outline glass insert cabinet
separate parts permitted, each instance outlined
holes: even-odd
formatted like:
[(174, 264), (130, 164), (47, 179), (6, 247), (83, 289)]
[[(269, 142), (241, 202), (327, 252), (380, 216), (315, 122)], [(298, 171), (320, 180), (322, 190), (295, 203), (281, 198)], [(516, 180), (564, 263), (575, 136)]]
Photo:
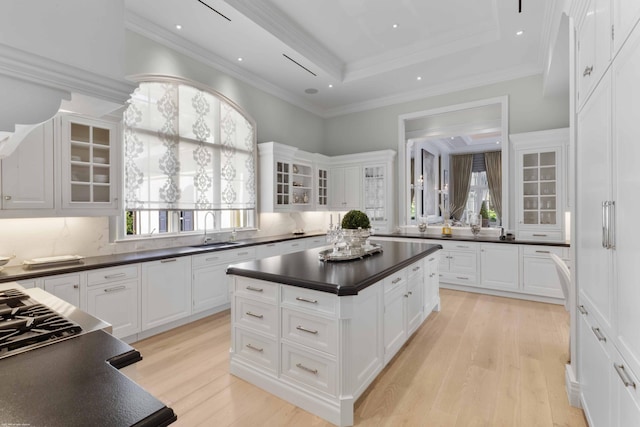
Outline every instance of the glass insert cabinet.
[(523, 154), (523, 166), (521, 170), (522, 176), (522, 184), (523, 224), (549, 224), (554, 225), (558, 223), (557, 216), (557, 198), (556, 174), (557, 168), (555, 151), (546, 151), (548, 152), (530, 153)]

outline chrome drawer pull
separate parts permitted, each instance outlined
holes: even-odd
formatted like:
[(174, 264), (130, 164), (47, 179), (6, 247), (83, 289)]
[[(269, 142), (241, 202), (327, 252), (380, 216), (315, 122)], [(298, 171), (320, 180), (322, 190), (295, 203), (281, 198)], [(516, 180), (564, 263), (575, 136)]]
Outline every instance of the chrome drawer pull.
[(268, 244), (265, 246), (270, 247), (274, 247), (275, 245), (273, 242), (272, 244)]
[(104, 278), (106, 279), (110, 279), (122, 277), (126, 276), (126, 273), (116, 273), (118, 274), (105, 275)]
[(531, 234), (535, 237), (547, 237), (547, 234), (539, 234), (533, 233), (535, 234)]
[(247, 314), (246, 315), (261, 319), (264, 317), (263, 315), (255, 314), (249, 311), (245, 313)]
[(298, 368), (311, 373), (315, 375), (317, 375), (318, 371), (317, 369), (312, 369), (305, 366), (300, 363), (297, 363), (296, 366)]
[(585, 309), (584, 305), (580, 305), (577, 307), (579, 311), (582, 315), (588, 315), (588, 311)]
[(418, 267), (414, 267), (412, 270), (413, 272), (414, 270), (414, 272), (419, 270), (420, 268), (420, 266), (416, 266)]
[(251, 286), (247, 286), (246, 289), (250, 291), (259, 292), (263, 292), (263, 288), (256, 288)]
[(599, 341), (604, 342), (606, 342), (607, 341), (605, 336), (602, 333), (599, 328), (595, 327), (592, 327), (592, 331)]
[(162, 260), (159, 262), (164, 263), (174, 262), (178, 260), (175, 258), (171, 259), (168, 259)]
[(631, 387), (636, 388), (636, 384), (630, 379), (623, 365), (621, 365), (614, 363), (614, 367), (616, 371), (621, 379), (625, 387)]
[(399, 277), (399, 278), (394, 279), (392, 282), (392, 284), (396, 284), (402, 280), (403, 279)]
[(467, 277), (461, 277), (457, 276), (456, 278), (462, 280), (469, 280), (469, 278)]
[(435, 258), (429, 258), (428, 262), (429, 261), (430, 262), (435, 260)]
[(318, 302), (317, 300), (312, 300), (301, 297), (296, 297), (297, 302), (298, 301), (310, 303), (315, 304), (319, 303)]
[(236, 255), (238, 256), (243, 256), (248, 255), (249, 252), (241, 252)]
[(457, 248), (469, 248), (468, 246), (462, 245), (456, 245)]
[(122, 290), (126, 289), (126, 286), (119, 286), (115, 287), (104, 289), (104, 292), (113, 292)]
[(307, 329), (300, 325), (296, 327), (296, 329), (301, 331), (316, 335), (318, 334), (318, 330), (311, 330)]
[(251, 344), (246, 344), (246, 347), (255, 351), (262, 352), (263, 352), (263, 348), (259, 348), (254, 346)]
[(550, 252), (551, 251), (537, 250), (534, 252), (538, 253), (549, 254)]
[(79, 287), (79, 285), (75, 284), (73, 286), (74, 289), (78, 289)]
[(211, 258), (206, 258), (205, 261), (210, 262), (210, 261), (214, 261), (219, 259), (219, 257), (209, 257)]

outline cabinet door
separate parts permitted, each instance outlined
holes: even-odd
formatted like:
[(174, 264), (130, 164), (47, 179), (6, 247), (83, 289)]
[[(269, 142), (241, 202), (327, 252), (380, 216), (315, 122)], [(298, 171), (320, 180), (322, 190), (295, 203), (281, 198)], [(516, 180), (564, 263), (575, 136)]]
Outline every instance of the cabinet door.
[(344, 190), (345, 208), (350, 209), (360, 209), (361, 178), (361, 169), (357, 166), (345, 168), (344, 179)]
[(517, 290), (519, 287), (518, 273), (519, 267), (519, 254), (518, 247), (514, 245), (502, 244), (481, 244), (481, 285), (488, 288), (508, 290)]
[(617, 52), (625, 41), (640, 18), (640, 3), (636, 0), (613, 0), (614, 26), (615, 33), (614, 36), (614, 52)]
[(194, 270), (193, 275), (193, 314), (201, 311), (217, 307), (229, 303), (228, 279), (226, 273), (227, 264), (218, 265)]
[(189, 256), (142, 263), (142, 274), (142, 329), (146, 330), (188, 316), (191, 312), (192, 299), (191, 294), (191, 265)]
[(338, 210), (344, 210), (346, 205), (345, 198), (345, 168), (332, 168), (330, 172), (330, 191), (329, 198), (331, 206), (331, 209)]
[(548, 257), (523, 256), (523, 290), (528, 293), (535, 295), (539, 295), (560, 298), (564, 298), (561, 286), (554, 262)]
[(393, 291), (392, 295), (385, 295), (384, 322), (384, 356), (385, 364), (390, 360), (401, 347), (405, 341), (406, 337), (405, 304), (405, 300), (406, 286), (402, 286), (398, 291)]
[(62, 208), (67, 209), (100, 210), (100, 214), (117, 213), (117, 200), (119, 178), (118, 173), (119, 157), (117, 140), (118, 124), (75, 116), (61, 116), (61, 152)]
[(80, 281), (81, 279), (79, 274), (70, 274), (48, 278), (43, 279), (44, 290), (69, 303), (81, 309), (80, 300)]
[(635, 373), (640, 372), (640, 334), (637, 329), (640, 324), (640, 287), (637, 282), (640, 275), (640, 249), (637, 236), (638, 221), (637, 216), (640, 211), (640, 180), (638, 170), (640, 128), (638, 121), (638, 102), (640, 98), (640, 82), (638, 78), (640, 70), (640, 29), (636, 29), (620, 52), (614, 65), (614, 99), (613, 122), (614, 148), (615, 156), (613, 168), (615, 172), (614, 185), (614, 222), (611, 233), (616, 273), (616, 321), (618, 336), (619, 349)]
[(2, 209), (54, 209), (54, 152), (53, 119), (37, 127), (22, 141), (11, 155), (3, 159), (1, 164), (2, 174), (1, 184), (2, 188), (2, 199), (1, 203)]
[(275, 160), (275, 165), (275, 210), (287, 210), (292, 201), (290, 200), (291, 194), (291, 164), (288, 162)]
[(424, 274), (418, 274), (409, 279), (407, 293), (405, 294), (407, 318), (407, 335), (410, 336), (420, 325), (422, 321), (423, 309), (423, 298), (424, 278)]
[(326, 210), (329, 204), (328, 192), (329, 186), (329, 181), (328, 177), (329, 173), (328, 169), (323, 167), (317, 167), (315, 172), (316, 186), (316, 195), (315, 204), (316, 210)]
[(612, 425), (617, 427), (636, 426), (640, 426), (640, 381), (638, 378), (623, 361), (621, 357), (614, 351), (615, 356), (612, 361), (612, 365), (609, 367), (610, 371), (615, 371), (613, 382), (613, 393), (612, 398), (613, 408), (612, 408), (614, 419)]
[(439, 287), (439, 260), (438, 258), (442, 256), (441, 251), (439, 251), (432, 255), (428, 256), (425, 262), (425, 287), (423, 297), (424, 295), (424, 313), (426, 317), (432, 309), (438, 303)]
[(115, 337), (120, 338), (134, 334), (140, 331), (139, 312), (139, 284), (137, 280), (111, 284), (104, 286), (87, 287), (88, 312), (112, 325), (112, 333)]
[(612, 258), (611, 251), (603, 247), (603, 202), (611, 199), (611, 82), (610, 77), (608, 73), (600, 83), (578, 117), (578, 138), (576, 160), (576, 231), (575, 240), (577, 257), (576, 262), (576, 279), (582, 295), (589, 303), (603, 328), (610, 330), (612, 323)]

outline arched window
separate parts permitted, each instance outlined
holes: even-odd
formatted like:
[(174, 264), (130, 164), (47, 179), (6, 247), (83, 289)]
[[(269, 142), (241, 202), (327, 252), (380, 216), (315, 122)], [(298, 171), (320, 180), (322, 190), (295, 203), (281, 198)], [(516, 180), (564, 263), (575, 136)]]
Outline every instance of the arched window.
[[(124, 199), (127, 235), (142, 235), (156, 233), (175, 233), (200, 230), (218, 230), (255, 227), (256, 207), (256, 143), (255, 126), (252, 120), (230, 101), (214, 91), (182, 79), (164, 77), (141, 83), (134, 93), (124, 114)], [(213, 212), (213, 219), (204, 224), (207, 212)]]

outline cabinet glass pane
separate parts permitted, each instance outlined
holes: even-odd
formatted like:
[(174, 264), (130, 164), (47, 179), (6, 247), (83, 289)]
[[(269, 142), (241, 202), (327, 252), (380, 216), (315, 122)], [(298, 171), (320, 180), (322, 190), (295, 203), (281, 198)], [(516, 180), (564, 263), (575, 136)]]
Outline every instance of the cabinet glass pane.
[(536, 153), (532, 153), (530, 154), (525, 154), (523, 157), (523, 166), (526, 167), (531, 167), (538, 166), (538, 154)]
[(525, 225), (526, 224), (538, 224), (538, 213), (536, 212), (525, 211), (523, 216)]
[(385, 215), (384, 208), (385, 204), (384, 183), (384, 166), (369, 166), (364, 168), (364, 210), (371, 220), (384, 220)]
[(538, 195), (538, 183), (536, 182), (534, 183), (525, 183), (523, 188), (524, 192), (524, 195)]
[(540, 165), (543, 166), (554, 166), (556, 165), (555, 152), (543, 152), (545, 153), (540, 153)]
[(540, 180), (545, 181), (552, 180), (556, 180), (556, 171), (555, 167), (541, 167), (540, 170)]
[(110, 187), (107, 185), (100, 186), (96, 184), (93, 188), (93, 202), (97, 202), (106, 203), (110, 201)]
[(91, 202), (91, 187), (87, 184), (71, 184), (72, 198), (72, 202)]
[(83, 142), (90, 143), (91, 129), (89, 126), (76, 123), (71, 123), (71, 141)]
[(538, 169), (536, 168), (526, 168), (524, 169), (523, 170), (523, 181), (537, 181), (538, 179)]
[(93, 144), (108, 146), (109, 144), (109, 138), (110, 130), (101, 128), (95, 127), (93, 129)]

